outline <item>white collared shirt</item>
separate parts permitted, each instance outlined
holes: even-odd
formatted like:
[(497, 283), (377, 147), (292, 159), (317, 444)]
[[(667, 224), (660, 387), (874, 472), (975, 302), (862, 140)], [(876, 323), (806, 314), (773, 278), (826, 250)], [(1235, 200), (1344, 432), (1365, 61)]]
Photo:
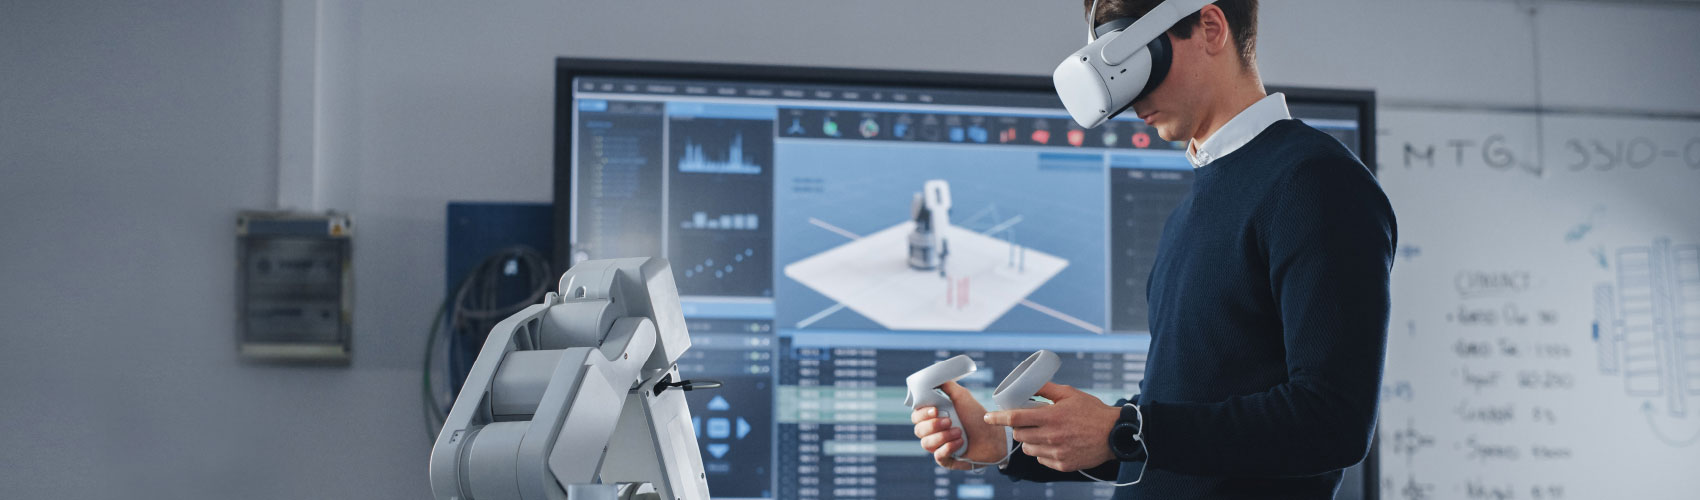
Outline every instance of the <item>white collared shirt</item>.
[(1238, 114), (1221, 127), (1210, 137), (1201, 143), (1195, 140), (1189, 142), (1187, 157), (1190, 163), (1196, 168), (1205, 166), (1215, 160), (1231, 153), (1248, 143), (1276, 121), (1292, 118), (1282, 93), (1273, 93), (1261, 99)]

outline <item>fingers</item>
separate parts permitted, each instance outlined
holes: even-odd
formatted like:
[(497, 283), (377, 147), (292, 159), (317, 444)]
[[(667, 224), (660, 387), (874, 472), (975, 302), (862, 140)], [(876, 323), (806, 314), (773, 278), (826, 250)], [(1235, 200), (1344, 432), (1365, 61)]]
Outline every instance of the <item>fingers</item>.
[(1050, 437), (1039, 428), (1035, 427), (1017, 427), (1013, 429), (1013, 439), (1024, 444), (1024, 446), (1031, 445), (1052, 445)]
[(1059, 461), (1060, 449), (1054, 446), (1023, 443), (1020, 451), (1042, 462), (1048, 461), (1055, 462)]
[(1062, 472), (1073, 472), (1082, 468), (1068, 462), (1056, 459), (1048, 458), (1039, 458), (1035, 460), (1049, 468)]
[(922, 422), (915, 425), (914, 431), (917, 438), (923, 438), (929, 435), (938, 433), (953, 429), (952, 423), (948, 417), (940, 417), (942, 418), (930, 419)]
[(953, 402), (965, 399), (972, 398), (971, 393), (964, 387), (954, 381), (952, 382), (947, 382), (940, 387)]
[(931, 451), (942, 448), (952, 442), (960, 440), (963, 436), (960, 428), (953, 428), (945, 431), (931, 434), (921, 437), (921, 444), (924, 449)]
[(912, 423), (918, 424), (925, 420), (933, 418), (937, 416), (937, 408), (933, 407), (923, 407), (913, 411), (911, 415)]
[(937, 448), (932, 450), (933, 455), (936, 463), (947, 468), (956, 469), (962, 464), (951, 455), (964, 444), (962, 440), (952, 440)]
[(1045, 398), (1054, 402), (1080, 394), (1082, 392), (1070, 386), (1069, 386), (1048, 382), (1038, 390), (1035, 395)]
[(1094, 463), (1087, 462), (1077, 459), (1067, 459), (1055, 456), (1041, 456), (1034, 459), (1046, 467), (1062, 472), (1072, 472), (1090, 469), (1099, 465)]
[(1021, 452), (1035, 458), (1047, 458), (1052, 455), (1051, 451), (1047, 445), (1032, 444), (1023, 442), (1019, 448)]
[(952, 401), (956, 406), (959, 413), (964, 412), (975, 413), (984, 409), (973, 396), (969, 390), (955, 382), (947, 382), (940, 387)]
[(1012, 427), (1030, 427), (1043, 425), (1049, 421), (1048, 413), (1053, 407), (1047, 407), (990, 412), (985, 415), (984, 420), (987, 424)]

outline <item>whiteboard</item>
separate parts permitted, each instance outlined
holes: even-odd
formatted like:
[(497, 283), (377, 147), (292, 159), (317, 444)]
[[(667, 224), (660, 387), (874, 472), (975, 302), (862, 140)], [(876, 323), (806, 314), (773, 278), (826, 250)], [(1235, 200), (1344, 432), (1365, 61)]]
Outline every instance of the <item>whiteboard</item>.
[(1700, 122), (1515, 113), (1382, 109), (1379, 115), (1379, 178), (1395, 209), (1400, 239), (1392, 275), (1392, 311), (1379, 426), (1380, 496), (1384, 499), (1700, 499)]

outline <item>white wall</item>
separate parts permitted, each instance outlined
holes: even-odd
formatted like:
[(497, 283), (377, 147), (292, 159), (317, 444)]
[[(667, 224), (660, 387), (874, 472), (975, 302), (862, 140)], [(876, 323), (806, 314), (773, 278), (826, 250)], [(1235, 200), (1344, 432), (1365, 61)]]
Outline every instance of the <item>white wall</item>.
[[(425, 497), (427, 440), (417, 398), (422, 337), (443, 286), (444, 205), (448, 200), (550, 200), (553, 58), (561, 55), (776, 64), (1043, 74), (1083, 38), (1075, 3), (1010, 0), (810, 2), (323, 1), (323, 162), (336, 181), (331, 205), (356, 214), (356, 359), (348, 369), (248, 366), (235, 361), (232, 219), (239, 208), (270, 208), (276, 195), (280, 13), (278, 2), (163, 1), (154, 3), (8, 0), (0, 6), (0, 336), (0, 422), (14, 423), (0, 454), (0, 479), (9, 497), (412, 498)], [(1542, 2), (1531, 19), (1525, 1), (1278, 0), (1265, 4), (1260, 55), (1266, 81), (1274, 84), (1376, 88), (1383, 99), (1530, 105), (1537, 78), (1533, 35), (1541, 38), (1539, 75), (1546, 104), (1700, 111), (1698, 8)]]

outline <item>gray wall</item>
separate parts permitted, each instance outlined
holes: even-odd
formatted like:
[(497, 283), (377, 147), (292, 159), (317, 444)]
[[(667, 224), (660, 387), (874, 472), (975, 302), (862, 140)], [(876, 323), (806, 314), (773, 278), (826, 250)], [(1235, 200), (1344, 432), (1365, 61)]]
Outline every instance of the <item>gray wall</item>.
[[(1075, 3), (999, 0), (816, 2), (324, 1), (322, 152), (333, 207), (356, 213), (356, 360), (348, 369), (249, 366), (235, 361), (232, 219), (239, 208), (271, 208), (277, 194), (280, 9), (279, 2), (7, 0), (0, 4), (0, 214), (0, 418), (12, 431), (0, 452), (0, 482), (7, 497), (424, 498), (427, 440), (417, 398), (422, 337), (443, 285), (443, 210), (447, 200), (550, 200), (553, 58), (560, 55), (1042, 74), (1082, 39)], [(1259, 54), (1271, 84), (1376, 88), (1386, 100), (1532, 105), (1537, 81), (1547, 105), (1700, 111), (1698, 10), (1661, 5), (1502, 1), (1284, 0), (1266, 2)]]

